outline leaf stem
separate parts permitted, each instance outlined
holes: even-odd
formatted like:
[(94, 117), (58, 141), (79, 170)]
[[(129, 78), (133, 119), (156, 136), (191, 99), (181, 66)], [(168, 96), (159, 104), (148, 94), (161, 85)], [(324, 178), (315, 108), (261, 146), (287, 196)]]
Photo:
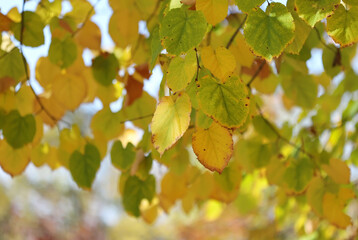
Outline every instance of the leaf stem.
[(263, 68), (266, 62), (265, 59), (260, 65), (259, 67), (254, 74), (250, 80), (246, 85), (249, 89), (251, 89), (251, 85), (256, 78), (259, 74)]

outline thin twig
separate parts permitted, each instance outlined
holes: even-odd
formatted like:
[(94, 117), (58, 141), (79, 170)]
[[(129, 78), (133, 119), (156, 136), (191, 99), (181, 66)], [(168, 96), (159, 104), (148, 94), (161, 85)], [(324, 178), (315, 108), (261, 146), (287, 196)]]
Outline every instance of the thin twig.
[[(26, 79), (26, 80), (28, 83), (30, 79), (27, 63), (26, 59), (23, 52), (23, 36), (25, 24), (25, 20), (24, 18), (25, 14), (24, 7), (25, 9), (26, 0), (23, 0), (23, 3), (21, 17), (20, 44), (20, 52), (22, 57), (23, 65), (25, 69)], [(30, 83), (29, 84), (29, 86), (33, 93), (37, 102), (38, 102), (41, 108), (54, 122), (61, 121), (71, 126), (71, 123), (61, 119), (60, 120), (54, 117), (44, 106), (39, 97), (36, 93), (34, 89)]]
[(196, 53), (197, 68), (195, 82), (198, 83), (199, 74), (200, 66), (198, 52), (196, 48), (194, 48), (194, 49)]
[(295, 148), (296, 150), (301, 152), (311, 158), (313, 158), (313, 156), (300, 146), (299, 146), (292, 142), (288, 139), (281, 135), (278, 131), (273, 125), (267, 118), (265, 118), (259, 105), (256, 102), (256, 106), (258, 110), (260, 115), (269, 128), (274, 132), (279, 140), (281, 140), (287, 144)]
[(248, 83), (246, 84), (249, 89), (251, 88), (251, 85), (256, 78), (262, 70), (266, 62), (265, 59), (260, 65), (259, 67), (254, 74)]
[(130, 121), (134, 121), (143, 119), (151, 117), (155, 114), (153, 113), (146, 115), (137, 117), (135, 118), (127, 119), (120, 122), (118, 123), (120, 124), (124, 124), (126, 122)]
[(226, 46), (227, 50), (230, 47), (234, 40), (236, 36), (239, 32), (241, 28), (242, 28), (245, 23), (247, 19), (248, 14), (247, 16), (246, 14), (244, 19), (234, 33), (231, 37), (229, 41)]
[(334, 49), (329, 45), (326, 44), (321, 37), (319, 30), (315, 27), (314, 28), (317, 34), (317, 36), (321, 43), (327, 48), (335, 53), (336, 53), (336, 49)]
[(152, 20), (156, 13), (159, 8), (160, 4), (162, 0), (157, 0), (156, 6), (155, 7), (153, 11), (147, 19), (146, 22), (148, 26), (148, 23)]

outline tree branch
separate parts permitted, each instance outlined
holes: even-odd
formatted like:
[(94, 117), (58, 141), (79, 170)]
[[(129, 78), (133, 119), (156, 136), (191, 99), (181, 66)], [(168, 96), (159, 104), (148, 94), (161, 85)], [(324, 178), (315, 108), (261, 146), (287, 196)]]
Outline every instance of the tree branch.
[(311, 158), (313, 158), (313, 156), (300, 146), (299, 146), (292, 142), (288, 139), (281, 135), (280, 133), (269, 120), (265, 117), (264, 116), (260, 107), (256, 102), (256, 106), (259, 111), (259, 113), (262, 118), (267, 125), (276, 135), (279, 140), (281, 140), (287, 144), (295, 148), (296, 150), (301, 152)]
[(234, 33), (231, 37), (229, 41), (226, 46), (227, 50), (230, 47), (234, 40), (236, 36), (239, 32), (240, 30), (243, 26), (247, 19), (248, 14), (247, 16), (246, 14), (244, 19)]

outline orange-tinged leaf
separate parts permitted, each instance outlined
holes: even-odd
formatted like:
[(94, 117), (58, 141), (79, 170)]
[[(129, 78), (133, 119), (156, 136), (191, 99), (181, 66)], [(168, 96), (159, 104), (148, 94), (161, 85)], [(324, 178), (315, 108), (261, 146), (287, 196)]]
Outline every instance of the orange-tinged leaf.
[(28, 164), (30, 160), (31, 149), (30, 149), (29, 145), (26, 145), (21, 148), (17, 149), (14, 149), (3, 140), (0, 143), (0, 165), (2, 169), (13, 177), (20, 174), (24, 171)]
[(193, 135), (192, 142), (193, 149), (199, 160), (207, 169), (221, 173), (228, 163), (233, 153), (233, 143), (232, 136), (229, 130), (223, 127), (219, 123), (213, 122), (209, 128), (205, 129), (197, 128)]
[(350, 170), (346, 163), (338, 159), (334, 158), (330, 159), (330, 160), (328, 165), (323, 165), (322, 167), (323, 169), (336, 183), (341, 184), (348, 184), (350, 181)]
[(11, 28), (11, 24), (12, 26), (13, 22), (10, 18), (5, 15), (4, 16), (1, 12), (0, 14), (0, 32), (5, 31), (9, 31)]
[(96, 24), (91, 21), (87, 21), (78, 33), (75, 38), (78, 43), (84, 48), (88, 48), (92, 50), (100, 50), (101, 48), (101, 32), (99, 28)]
[(15, 85), (16, 82), (13, 78), (9, 77), (8, 77), (4, 76), (6, 77), (1, 77), (0, 80), (0, 93), (2, 93), (9, 89), (11, 86)]
[(125, 88), (127, 92), (126, 101), (125, 105), (127, 106), (131, 105), (134, 101), (142, 96), (143, 90), (143, 83), (140, 82), (135, 79), (131, 76), (128, 76), (127, 82)]

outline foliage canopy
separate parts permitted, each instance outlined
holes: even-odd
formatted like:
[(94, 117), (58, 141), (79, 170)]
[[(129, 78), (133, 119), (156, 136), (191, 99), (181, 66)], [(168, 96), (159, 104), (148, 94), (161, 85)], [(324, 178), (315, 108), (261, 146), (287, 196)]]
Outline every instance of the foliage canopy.
[[(96, 5), (84, 0), (40, 0), (34, 10), (26, 10), (26, 5), (33, 1), (24, 0), (22, 9), (13, 8), (7, 13), (0, 13), (0, 28), (2, 32), (0, 56), (0, 167), (11, 176), (20, 175), (31, 161), (36, 166), (48, 165), (54, 170), (60, 167), (68, 169), (79, 188), (90, 190), (108, 146), (112, 164), (120, 173), (118, 187), (126, 212), (137, 217), (142, 216), (149, 223), (154, 221), (161, 209), (168, 213), (177, 201), (181, 202), (184, 211), (189, 213), (194, 206), (200, 207), (209, 199), (235, 205), (242, 214), (260, 214), (258, 206), (253, 206), (251, 200), (276, 199), (269, 202), (275, 213), (274, 222), (278, 231), (283, 231), (289, 218), (305, 219), (294, 224), (297, 235), (306, 233), (304, 221), (312, 222), (312, 230), (321, 239), (346, 235), (339, 230), (358, 226), (357, 219), (352, 219), (346, 207), (358, 194), (357, 184), (351, 181), (350, 168), (358, 165), (358, 77), (353, 69), (358, 37), (358, 2), (351, 0), (288, 0), (285, 4), (273, 1), (254, 0), (108, 0), (113, 12), (108, 25), (108, 32), (104, 33), (90, 17), (95, 16)], [(78, 112), (84, 104), (92, 103), (99, 99), (103, 108), (91, 118), (89, 129), (68, 117), (69, 112)], [(46, 41), (50, 41), (48, 54), (37, 61), (35, 72), (30, 72), (26, 50), (44, 45)], [(157, 99), (143, 90), (147, 81), (156, 81), (152, 75), (154, 67), (160, 67), (163, 74)], [(317, 52), (322, 53), (322, 59), (315, 60), (314, 66), (322, 60), (324, 71), (318, 75), (311, 72), (312, 59), (317, 57)], [(104, 49), (101, 40), (103, 34), (109, 34), (115, 44), (112, 49)], [(262, 190), (261, 195), (239, 188), (242, 181), (246, 184)], [(134, 126), (137, 132), (143, 133), (140, 141), (127, 140)], [(167, 167), (164, 176), (153, 173), (158, 163)], [(112, 103), (122, 99), (120, 111), (112, 111)], [(63, 2), (70, 3), (72, 9), (63, 11)], [(93, 62), (85, 64), (85, 56), (89, 52)], [(326, 226), (336, 226), (329, 233), (323, 232)], [(292, 115), (291, 119), (283, 116), (283, 112)], [(138, 31), (144, 23), (145, 31)], [(43, 33), (49, 30), (51, 35)]]

